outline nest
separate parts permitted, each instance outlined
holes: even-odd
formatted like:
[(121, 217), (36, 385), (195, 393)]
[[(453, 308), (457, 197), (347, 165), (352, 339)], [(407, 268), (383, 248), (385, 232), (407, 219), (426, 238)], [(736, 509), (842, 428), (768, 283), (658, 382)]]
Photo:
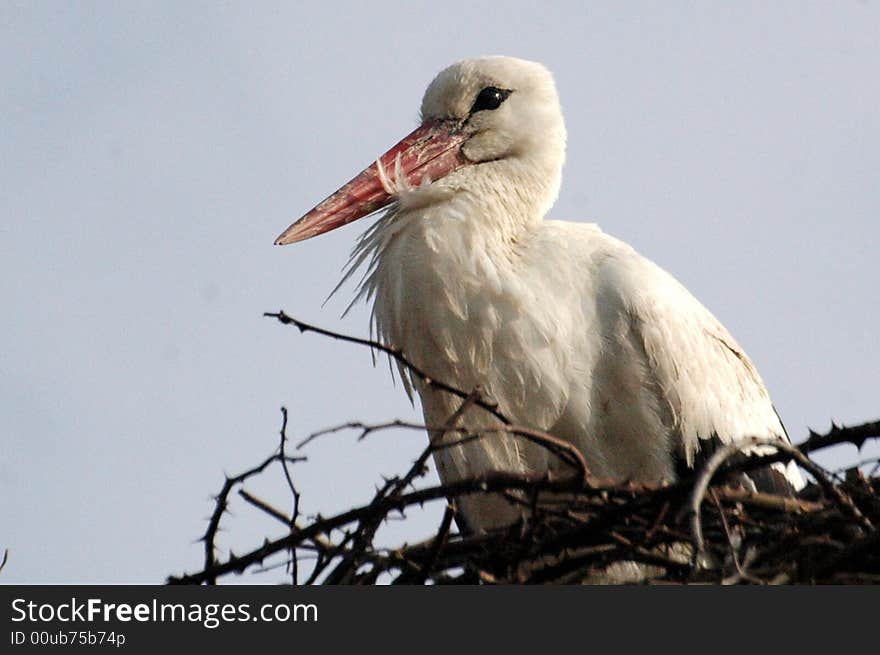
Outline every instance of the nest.
[[(814, 454), (846, 442), (860, 448), (868, 440), (880, 438), (880, 421), (847, 427), (833, 425), (826, 434), (810, 433), (808, 439), (795, 447), (775, 442), (770, 454), (743, 456), (743, 452), (768, 441), (751, 438), (719, 449), (689, 476), (673, 484), (649, 485), (594, 478), (579, 451), (550, 435), (505, 422), (499, 431), (540, 444), (562, 463), (562, 473), (533, 475), (499, 471), (442, 485), (426, 485), (423, 480), (431, 454), (450, 443), (438, 437), (455, 433), (457, 441), (492, 437), (483, 430), (478, 434), (458, 425), (456, 415), (444, 426), (426, 426), (396, 421), (373, 425), (349, 423), (314, 434), (297, 445), (297, 455), (288, 453), (287, 414), (284, 409), (278, 449), (257, 465), (224, 481), (204, 535), (204, 565), (198, 572), (168, 577), (174, 584), (216, 584), (231, 575), (284, 567), (293, 584), (470, 584), (545, 583), (870, 584), (880, 582), (880, 465), (876, 458), (832, 474), (813, 460)], [(300, 516), (301, 493), (294, 484), (295, 466), (305, 458), (299, 454), (314, 438), (344, 429), (359, 431), (360, 437), (391, 428), (427, 429), (433, 439), (405, 473), (385, 479), (369, 503), (326, 518)], [(233, 491), (251, 506), (282, 524), (283, 535), (262, 541), (245, 554), (217, 558), (216, 539)], [(521, 519), (502, 529), (471, 534), (456, 530), (455, 498), (475, 495), (499, 496), (520, 509)], [(420, 543), (380, 546), (375, 536), (382, 525), (430, 502), (446, 502), (446, 509), (434, 533)], [(740, 483), (749, 472), (773, 463), (795, 461), (812, 479), (796, 496), (762, 493)], [(246, 481), (279, 470), (290, 493), (292, 511), (285, 512), (243, 489)], [(390, 347), (321, 330), (289, 318), (283, 312), (272, 316), (300, 328), (384, 350), (420, 376), (420, 372)], [(503, 417), (476, 390), (466, 393), (444, 384), (442, 389), (461, 398), (460, 416), (472, 404)]]

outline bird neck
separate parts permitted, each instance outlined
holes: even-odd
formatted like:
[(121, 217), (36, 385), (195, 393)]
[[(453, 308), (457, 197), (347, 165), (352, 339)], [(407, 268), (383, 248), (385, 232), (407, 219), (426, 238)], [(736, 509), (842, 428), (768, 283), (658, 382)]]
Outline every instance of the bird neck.
[(479, 173), (470, 177), (459, 189), (451, 205), (463, 207), (468, 216), (468, 223), (479, 223), (474, 229), (485, 226), (490, 233), (494, 232), (499, 241), (506, 242), (516, 238), (520, 232), (530, 229), (542, 220), (556, 200), (560, 188), (562, 163), (558, 157), (548, 158), (535, 156), (530, 158), (513, 157), (480, 164), (473, 170)]
[[(454, 350), (462, 341), (454, 334), (459, 323), (463, 331), (481, 316), (487, 299), (503, 297), (505, 290), (516, 286), (522, 244), (529, 242), (527, 235), (538, 227), (558, 193), (561, 164), (547, 168), (520, 158), (508, 158), (463, 169), (427, 186), (405, 191), (391, 210), (362, 235), (350, 260), (345, 280), (363, 265), (367, 268), (355, 299), (374, 300), (372, 316), (379, 338), (402, 348), (418, 361), (430, 361), (428, 354), (418, 352), (427, 344), (433, 347), (443, 342), (449, 362), (458, 358)], [(431, 332), (428, 339), (417, 338)]]

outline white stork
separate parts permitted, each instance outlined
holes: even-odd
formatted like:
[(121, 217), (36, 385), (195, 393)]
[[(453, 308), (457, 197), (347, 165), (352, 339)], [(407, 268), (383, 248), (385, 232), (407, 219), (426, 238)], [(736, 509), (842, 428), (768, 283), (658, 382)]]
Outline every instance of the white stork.
[[(372, 316), (379, 339), (399, 347), (412, 362), (432, 376), (468, 391), (479, 385), (507, 417), (575, 444), (596, 476), (643, 481), (672, 480), (715, 445), (749, 437), (788, 438), (755, 366), (722, 324), (671, 275), (595, 225), (544, 219), (559, 192), (567, 136), (552, 75), (540, 64), (505, 56), (463, 60), (440, 72), (427, 89), (421, 105), (421, 125), (370, 166), (284, 231), (275, 244), (288, 244), (313, 237), (387, 207), (383, 216), (359, 238), (346, 275), (367, 264), (359, 296), (374, 300)], [(434, 453), (442, 481), (494, 470), (538, 472), (559, 466), (544, 448), (498, 433)], [(505, 524), (517, 515), (503, 499), (460, 500), (466, 526), (478, 530)], [(404, 382), (419, 392), (427, 425), (442, 426), (462, 401), (424, 386), (403, 371)], [(763, 488), (804, 485), (795, 466), (774, 465), (754, 481)], [(497, 419), (473, 408), (462, 423), (479, 427), (497, 426)]]

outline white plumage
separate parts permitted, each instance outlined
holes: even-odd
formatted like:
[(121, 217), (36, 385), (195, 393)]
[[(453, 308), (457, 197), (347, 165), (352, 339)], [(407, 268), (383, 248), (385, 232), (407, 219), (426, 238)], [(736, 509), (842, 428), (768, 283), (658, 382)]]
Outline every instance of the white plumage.
[[(551, 73), (538, 64), (501, 56), (461, 61), (441, 72), (426, 90), (422, 105), (422, 127), (282, 234), (277, 243), (294, 242), (334, 228), (393, 202), (389, 210), (360, 238), (348, 272), (367, 266), (360, 294), (373, 300), (373, 317), (379, 338), (396, 346), (430, 375), (469, 391), (478, 385), (515, 422), (544, 430), (579, 447), (594, 475), (648, 481), (672, 480), (682, 465), (689, 466), (713, 438), (725, 443), (753, 436), (787, 438), (756, 368), (726, 329), (672, 276), (596, 226), (543, 219), (559, 192), (566, 134)], [(435, 460), (444, 482), (488, 470), (541, 471), (558, 466), (544, 450), (514, 437), (493, 435), (436, 453)], [(463, 500), (466, 523), (477, 530), (515, 519), (515, 510), (503, 500)], [(413, 380), (428, 425), (442, 425), (462, 402)], [(472, 408), (461, 423), (483, 427), (497, 424), (486, 412)], [(803, 485), (796, 468), (779, 467), (794, 487)]]

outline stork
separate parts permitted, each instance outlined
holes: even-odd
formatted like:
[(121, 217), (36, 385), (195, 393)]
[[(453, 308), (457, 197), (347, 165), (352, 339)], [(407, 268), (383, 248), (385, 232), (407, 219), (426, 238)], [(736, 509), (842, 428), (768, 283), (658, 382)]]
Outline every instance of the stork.
[[(673, 481), (715, 446), (750, 437), (788, 439), (767, 390), (753, 363), (723, 325), (669, 273), (593, 224), (544, 219), (559, 193), (567, 136), (553, 77), (541, 64), (498, 56), (459, 61), (438, 74), (426, 90), (421, 105), (421, 125), (375, 162), (285, 230), (274, 243), (288, 244), (311, 238), (387, 207), (385, 213), (359, 238), (346, 274), (365, 268), (357, 297), (373, 300), (372, 321), (379, 339), (402, 349), (408, 359), (432, 377), (466, 390), (479, 387), (513, 421), (551, 434), (577, 447), (596, 476), (647, 482)], [(495, 434), (434, 452), (438, 472), (444, 483), (490, 471), (543, 472), (559, 466), (545, 449), (512, 436)], [(518, 511), (501, 498), (460, 499), (460, 511), (469, 529), (484, 530), (512, 522)], [(405, 385), (419, 394), (427, 426), (442, 426), (462, 401), (428, 386), (402, 370)], [(804, 486), (795, 465), (775, 464), (752, 479), (759, 487), (776, 491)], [(474, 407), (461, 421), (473, 428), (497, 427), (497, 419)]]

